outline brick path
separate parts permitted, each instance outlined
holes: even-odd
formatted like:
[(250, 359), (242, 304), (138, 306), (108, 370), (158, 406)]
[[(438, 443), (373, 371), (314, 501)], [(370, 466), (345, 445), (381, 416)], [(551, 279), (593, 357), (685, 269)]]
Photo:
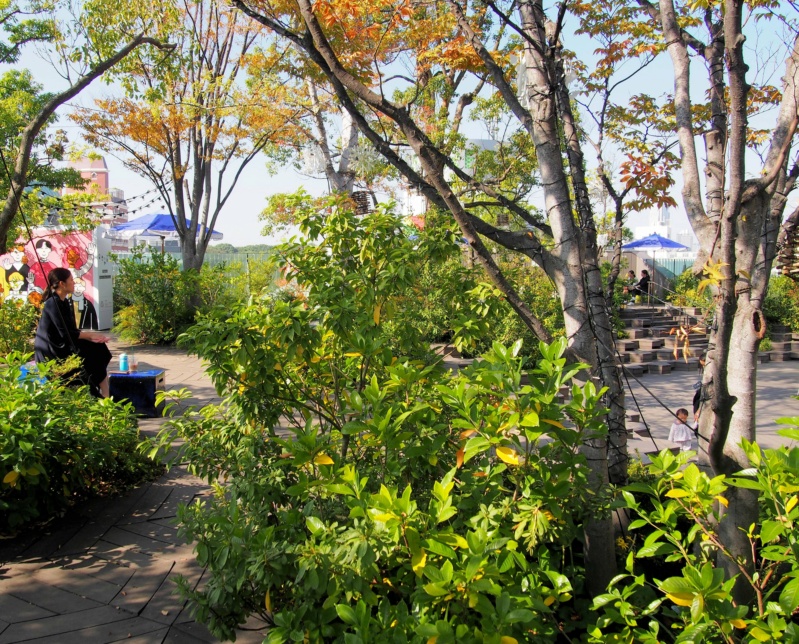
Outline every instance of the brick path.
[[(53, 530), (42, 529), (33, 534), (0, 543), (0, 644), (21, 643), (101, 643), (122, 641), (158, 644), (173, 644), (218, 641), (201, 625), (195, 622), (175, 593), (174, 575), (181, 574), (195, 585), (202, 584), (203, 571), (195, 562), (191, 547), (178, 538), (174, 522), (177, 506), (207, 494), (209, 488), (182, 468), (175, 468), (155, 482), (137, 488), (120, 498), (97, 500), (75, 509)], [(194, 403), (218, 402), (215, 391), (198, 360), (174, 348), (117, 346), (111, 345), (115, 357), (123, 350), (139, 354), (141, 370), (152, 367), (166, 368), (166, 388), (188, 387), (195, 395)], [(236, 642), (260, 642), (265, 634), (256, 623), (245, 625), (255, 630), (240, 631)], [(164, 419), (141, 419), (141, 432), (154, 436)]]

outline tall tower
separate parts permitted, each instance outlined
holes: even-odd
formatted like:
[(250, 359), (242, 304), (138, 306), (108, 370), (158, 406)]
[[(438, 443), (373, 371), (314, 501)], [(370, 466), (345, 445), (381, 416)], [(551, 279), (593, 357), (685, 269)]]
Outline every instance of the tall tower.
[(666, 232), (665, 236), (668, 237), (670, 236), (670, 212), (668, 206), (663, 205), (659, 211), (658, 216), (658, 226), (665, 228)]

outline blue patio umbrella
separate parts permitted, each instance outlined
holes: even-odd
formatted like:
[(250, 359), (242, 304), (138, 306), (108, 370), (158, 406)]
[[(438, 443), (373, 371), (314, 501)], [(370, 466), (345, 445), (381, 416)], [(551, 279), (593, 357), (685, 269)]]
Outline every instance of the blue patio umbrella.
[[(142, 236), (159, 237), (162, 241), (162, 252), (165, 239), (179, 239), (179, 235), (172, 218), (169, 214), (148, 214), (129, 221), (112, 226), (109, 232), (109, 236), (125, 239)], [(212, 231), (211, 240), (223, 240), (223, 234), (217, 231)], [(185, 222), (188, 229), (189, 222)]]
[(652, 234), (648, 236), (628, 243), (622, 246), (622, 250), (650, 250), (654, 251), (661, 250), (688, 250), (687, 246), (657, 234)]
[(688, 246), (654, 233), (646, 237), (627, 243), (622, 246), (622, 250), (635, 251), (653, 251), (652, 261), (653, 283), (655, 282), (656, 270), (656, 257), (654, 253), (660, 250), (689, 250)]

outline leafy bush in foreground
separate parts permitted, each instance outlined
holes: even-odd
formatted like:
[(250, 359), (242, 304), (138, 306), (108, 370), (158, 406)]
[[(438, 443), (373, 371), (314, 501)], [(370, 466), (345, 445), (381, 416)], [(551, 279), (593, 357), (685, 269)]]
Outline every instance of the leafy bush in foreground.
[[(15, 531), (27, 522), (49, 520), (88, 496), (110, 494), (140, 482), (161, 469), (143, 457), (137, 448), (140, 439), (131, 406), (92, 397), (86, 388), (69, 388), (60, 383), (53, 372), (56, 363), (43, 364), (31, 377), (20, 380), (20, 367), (29, 356), (11, 353), (0, 367), (0, 514), (0, 532)], [(39, 375), (47, 379), (41, 383)]]
[[(526, 375), (518, 341), (511, 349), (495, 343), (482, 359), (454, 374), (396, 353), (385, 336), (385, 305), (415, 277), (408, 253), (420, 252), (396, 234), (391, 214), (382, 212), (357, 219), (340, 210), (311, 209), (306, 228), (323, 243), (296, 244), (281, 251), (305, 299), (268, 301), (205, 317), (183, 340), (203, 358), (226, 401), (171, 421), (160, 438), (164, 447), (183, 440), (177, 459), (216, 487), (213, 499), (180, 509), (181, 534), (194, 542), (199, 563), (208, 569), (202, 590), (181, 581), (179, 587), (197, 616), (220, 638), (234, 637), (234, 628), (256, 614), (270, 625), (267, 642), (398, 642), (515, 644), (519, 642), (715, 642), (798, 641), (795, 612), (799, 603), (798, 530), (799, 448), (761, 451), (756, 445), (744, 445), (752, 466), (734, 478), (709, 478), (683, 456), (658, 455), (647, 473), (613, 499), (600, 497), (579, 448), (586, 440), (606, 440), (602, 395), (589, 380), (579, 385), (581, 365), (566, 365), (564, 340), (539, 347), (541, 358)], [(631, 513), (630, 531), (610, 553), (627, 566), (604, 593), (589, 598), (586, 588), (584, 529), (589, 520), (606, 517), (613, 506)], [(760, 520), (749, 533), (757, 569), (733, 568), (738, 576), (728, 579), (717, 561), (726, 554), (717, 533), (724, 520), (717, 508), (734, 491), (759, 493)], [(751, 601), (734, 604), (730, 590), (735, 583), (750, 591)], [(569, 402), (558, 401), (563, 385), (572, 388)]]

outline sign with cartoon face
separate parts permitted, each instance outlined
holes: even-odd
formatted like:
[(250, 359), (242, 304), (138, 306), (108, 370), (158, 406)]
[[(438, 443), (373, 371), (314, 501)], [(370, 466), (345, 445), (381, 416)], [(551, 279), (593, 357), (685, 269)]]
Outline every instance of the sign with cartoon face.
[(4, 255), (0, 255), (0, 297), (5, 301), (20, 301), (38, 304), (47, 285), (47, 277), (51, 270), (58, 267), (69, 268), (76, 284), (73, 302), (78, 327), (84, 329), (97, 329), (110, 327), (110, 283), (106, 285), (109, 293), (103, 298), (102, 309), (109, 308), (108, 315), (98, 315), (97, 304), (100, 298), (95, 280), (98, 256), (95, 231), (65, 233), (48, 228), (35, 229), (32, 240), (20, 240)]

